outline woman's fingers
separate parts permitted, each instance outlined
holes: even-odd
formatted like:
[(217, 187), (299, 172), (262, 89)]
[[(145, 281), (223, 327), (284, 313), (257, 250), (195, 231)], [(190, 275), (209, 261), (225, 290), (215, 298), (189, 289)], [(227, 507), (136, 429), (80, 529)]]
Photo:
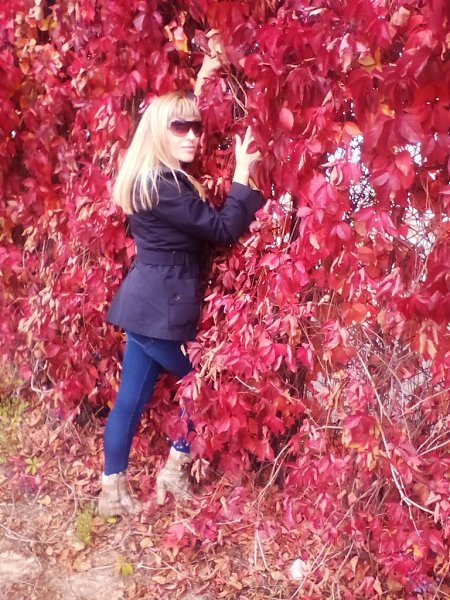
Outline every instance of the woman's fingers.
[(251, 163), (261, 159), (261, 153), (258, 151), (251, 154), (247, 154), (248, 159), (249, 157), (249, 162)]
[(244, 135), (244, 137), (242, 141), (242, 146), (245, 152), (250, 144), (253, 140), (253, 135), (252, 137), (250, 126), (248, 126), (246, 131)]
[(251, 144), (255, 141), (251, 130), (251, 126), (248, 126), (243, 139), (237, 134), (234, 135), (236, 141), (235, 152), (237, 159), (243, 161), (249, 165), (254, 162), (261, 159), (261, 154), (259, 150), (258, 150), (249, 154), (248, 150)]
[(215, 35), (219, 34), (219, 30), (212, 28), (206, 33), (206, 37), (210, 38), (211, 37)]
[(246, 130), (244, 140), (250, 141), (250, 138), (253, 139), (252, 130), (251, 131), (251, 126), (249, 125)]
[(215, 71), (216, 71), (222, 67), (222, 62), (218, 56), (216, 55), (214, 56), (204, 55), (202, 67), (203, 68), (203, 72), (209, 73)]
[(210, 56), (214, 58), (219, 55), (222, 59), (222, 45), (220, 36), (218, 30), (212, 29), (205, 35), (208, 39), (208, 47), (210, 52)]
[(242, 147), (242, 142), (240, 137), (237, 133), (235, 136), (235, 152), (236, 154), (239, 153)]

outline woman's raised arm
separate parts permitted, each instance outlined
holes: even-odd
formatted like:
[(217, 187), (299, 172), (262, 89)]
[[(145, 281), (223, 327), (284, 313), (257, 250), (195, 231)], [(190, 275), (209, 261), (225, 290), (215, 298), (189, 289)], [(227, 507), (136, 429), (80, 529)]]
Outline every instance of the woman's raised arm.
[(204, 54), (203, 62), (197, 77), (194, 88), (194, 93), (197, 97), (200, 95), (202, 86), (206, 78), (210, 76), (222, 67), (223, 63), (223, 54), (220, 39), (217, 30), (212, 29), (207, 33), (208, 41), (208, 46), (210, 54)]

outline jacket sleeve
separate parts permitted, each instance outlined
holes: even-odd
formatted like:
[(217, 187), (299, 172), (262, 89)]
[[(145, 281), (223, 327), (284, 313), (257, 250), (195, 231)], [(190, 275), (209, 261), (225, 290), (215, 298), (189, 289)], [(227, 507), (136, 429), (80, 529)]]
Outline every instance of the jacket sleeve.
[(179, 181), (180, 191), (173, 180), (161, 179), (158, 187), (159, 201), (151, 209), (152, 214), (159, 219), (184, 232), (196, 238), (220, 245), (235, 243), (248, 228), (254, 217), (257, 210), (263, 206), (264, 200), (259, 192), (237, 182), (233, 182), (223, 208), (219, 211), (211, 207), (201, 199), (189, 185), (182, 180)]

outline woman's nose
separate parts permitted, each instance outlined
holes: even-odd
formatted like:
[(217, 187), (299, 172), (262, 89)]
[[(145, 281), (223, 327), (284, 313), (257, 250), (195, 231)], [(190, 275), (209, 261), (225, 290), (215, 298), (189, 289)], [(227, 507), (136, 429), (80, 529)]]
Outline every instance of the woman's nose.
[(197, 139), (196, 138), (196, 137), (191, 127), (186, 135), (186, 137), (191, 140)]

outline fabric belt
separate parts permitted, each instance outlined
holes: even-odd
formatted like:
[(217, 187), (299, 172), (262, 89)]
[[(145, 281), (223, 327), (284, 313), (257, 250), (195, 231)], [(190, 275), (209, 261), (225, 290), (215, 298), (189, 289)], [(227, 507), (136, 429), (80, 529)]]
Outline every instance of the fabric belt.
[(178, 251), (160, 251), (139, 249), (135, 257), (135, 261), (144, 264), (150, 264), (168, 266), (185, 265), (199, 262), (197, 253)]

